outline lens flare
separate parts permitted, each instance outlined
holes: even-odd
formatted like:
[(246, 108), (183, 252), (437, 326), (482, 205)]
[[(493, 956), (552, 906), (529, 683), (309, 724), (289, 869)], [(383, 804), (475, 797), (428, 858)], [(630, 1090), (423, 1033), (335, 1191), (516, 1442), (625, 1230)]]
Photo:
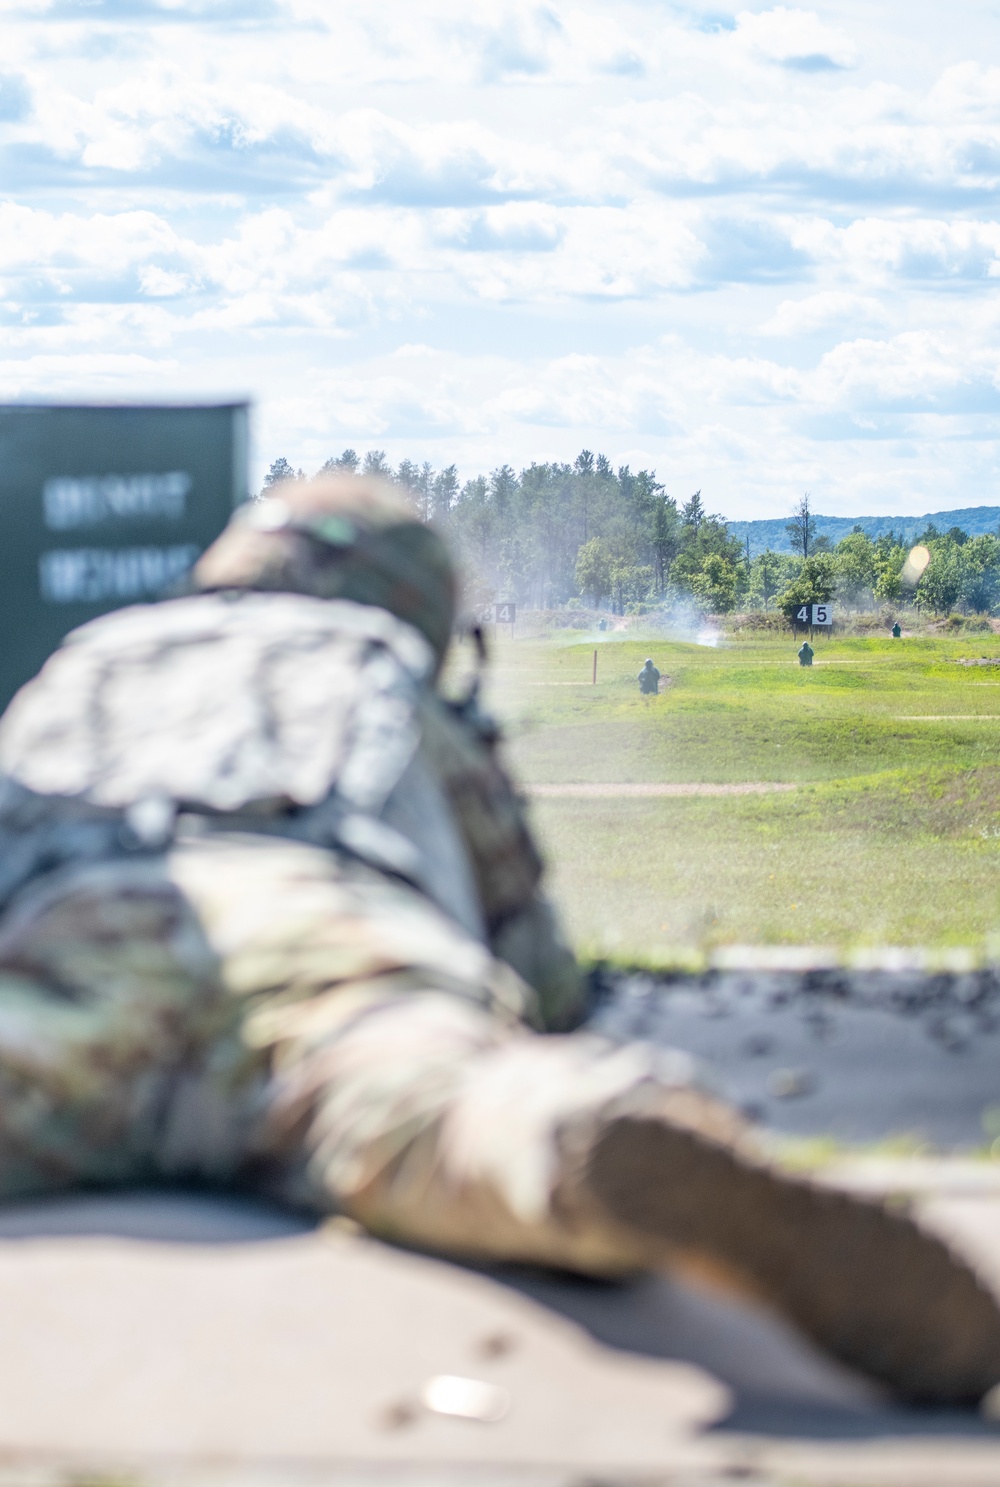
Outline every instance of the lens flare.
[(912, 548), (907, 557), (901, 573), (901, 580), (904, 585), (915, 586), (930, 561), (930, 553), (927, 547), (921, 543)]

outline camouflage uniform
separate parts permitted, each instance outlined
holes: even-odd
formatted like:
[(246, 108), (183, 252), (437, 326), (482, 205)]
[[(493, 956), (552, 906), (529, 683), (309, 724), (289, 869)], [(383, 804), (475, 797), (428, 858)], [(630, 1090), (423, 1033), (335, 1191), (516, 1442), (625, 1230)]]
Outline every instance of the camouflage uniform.
[(197, 569), (197, 595), (106, 617), (76, 632), (11, 704), (0, 731), (0, 1192), (11, 1198), (78, 1185), (181, 1179), (243, 1185), (325, 1211), (346, 1210), (376, 1232), (449, 1253), (550, 1263), (603, 1274), (694, 1258), (776, 1302), (829, 1347), (917, 1397), (968, 1399), (1000, 1379), (1000, 1314), (967, 1268), (897, 1215), (781, 1177), (753, 1150), (737, 1116), (699, 1090), (687, 1056), (636, 1044), (619, 1049), (588, 1033), (559, 1034), (583, 1014), (579, 980), (539, 886), (541, 868), (520, 806), (474, 709), (447, 706), (434, 686), (451, 623), (451, 576), (438, 543), (379, 489), (352, 481), (294, 488), (237, 520)]

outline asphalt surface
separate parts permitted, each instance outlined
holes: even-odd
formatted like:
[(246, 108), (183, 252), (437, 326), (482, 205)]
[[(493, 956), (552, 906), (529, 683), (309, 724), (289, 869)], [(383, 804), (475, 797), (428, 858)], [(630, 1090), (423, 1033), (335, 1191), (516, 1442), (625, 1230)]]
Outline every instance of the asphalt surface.
[(686, 1050), (705, 1061), (713, 1087), (763, 1125), (794, 1137), (830, 1137), (846, 1143), (872, 1143), (903, 1136), (945, 1150), (981, 1150), (1000, 1137), (1000, 972), (993, 969), (964, 974), (932, 974), (916, 971), (818, 969), (811, 971), (716, 970), (697, 976), (602, 972), (595, 976), (597, 1003), (588, 1025), (619, 1041), (639, 1038)]

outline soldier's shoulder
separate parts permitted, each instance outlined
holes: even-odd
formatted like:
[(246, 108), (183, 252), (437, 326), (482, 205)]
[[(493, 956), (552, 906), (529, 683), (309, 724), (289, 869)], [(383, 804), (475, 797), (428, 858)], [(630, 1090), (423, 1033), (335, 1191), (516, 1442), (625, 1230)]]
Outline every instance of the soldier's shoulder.
[(430, 645), (410, 626), (368, 605), (283, 594), (200, 595), (119, 612), (77, 630), (14, 700), (0, 723), (0, 768), (29, 788), (51, 794), (84, 795), (103, 804), (125, 806), (148, 794), (233, 811), (253, 800), (281, 798), (308, 805), (323, 797), (345, 755), (357, 710), (369, 698), (395, 720), (395, 733), (403, 735), (435, 664)]
[(187, 644), (195, 645), (228, 637), (255, 637), (262, 643), (286, 643), (310, 635), (380, 643), (390, 649), (407, 668), (423, 676), (430, 675), (435, 661), (431, 646), (415, 628), (378, 607), (350, 601), (283, 592), (220, 591), (128, 607), (97, 618), (69, 633), (54, 657), (88, 655), (113, 657)]

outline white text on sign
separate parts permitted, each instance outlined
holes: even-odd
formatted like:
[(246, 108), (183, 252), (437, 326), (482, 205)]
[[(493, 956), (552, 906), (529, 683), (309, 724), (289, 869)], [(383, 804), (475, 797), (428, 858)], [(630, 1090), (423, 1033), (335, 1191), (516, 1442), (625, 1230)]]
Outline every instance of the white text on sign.
[(52, 550), (39, 557), (40, 596), (49, 603), (91, 603), (109, 600), (126, 601), (154, 596), (188, 570), (199, 556), (200, 549), (192, 543), (162, 548)]
[(43, 508), (46, 526), (53, 530), (67, 530), (99, 524), (109, 519), (181, 520), (185, 512), (185, 501), (192, 485), (191, 476), (181, 470), (166, 473), (123, 476), (109, 475), (101, 477), (61, 477), (47, 480), (43, 488)]
[(516, 605), (513, 603), (500, 603), (495, 606), (495, 622), (499, 624), (514, 624), (516, 617)]

